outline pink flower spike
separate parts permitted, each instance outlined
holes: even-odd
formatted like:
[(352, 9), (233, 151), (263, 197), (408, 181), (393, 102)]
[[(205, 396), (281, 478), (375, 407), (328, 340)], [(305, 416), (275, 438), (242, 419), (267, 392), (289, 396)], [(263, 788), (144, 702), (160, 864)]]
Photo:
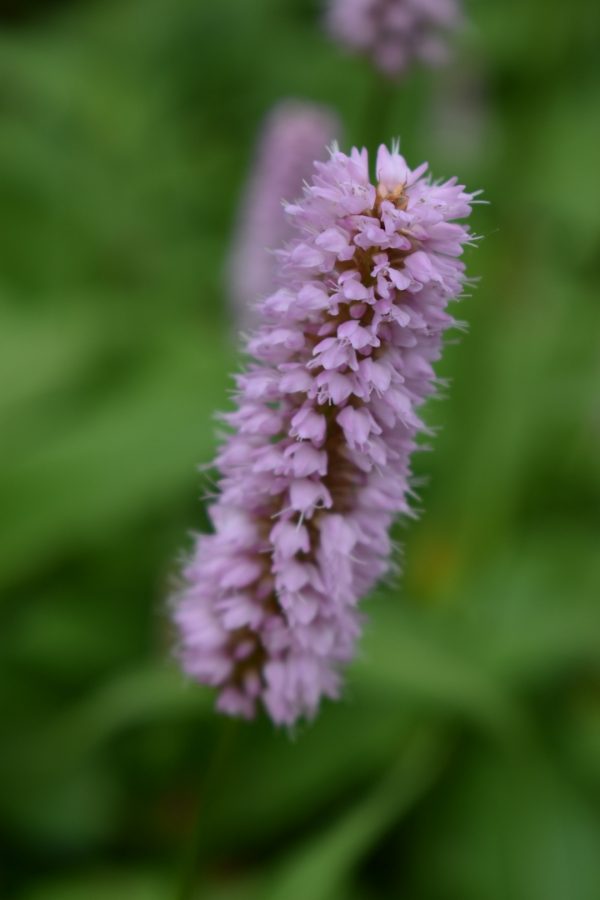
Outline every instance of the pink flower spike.
[(258, 320), (256, 304), (276, 289), (277, 258), (272, 251), (292, 237), (293, 228), (283, 211), (283, 202), (292, 200), (301, 192), (303, 183), (310, 176), (316, 159), (327, 159), (326, 147), (335, 139), (340, 139), (341, 126), (335, 114), (327, 108), (304, 101), (284, 100), (273, 109), (266, 120), (255, 155), (253, 169), (241, 205), (227, 269), (227, 280), (233, 318), (237, 329), (247, 329), (256, 325)]
[[(428, 65), (435, 66), (445, 61), (448, 55), (445, 38), (447, 33), (457, 30), (462, 21), (460, 0), (329, 0), (326, 25), (333, 39), (351, 52), (368, 57), (376, 68), (391, 78), (400, 78), (414, 62), (422, 62)], [(378, 170), (378, 176), (385, 185), (387, 174), (380, 175)]]
[(179, 636), (181, 664), (191, 678), (218, 689), (218, 709), (227, 714), (251, 719), (261, 707), (279, 725), (293, 725), (299, 718), (315, 716), (321, 699), (339, 697), (342, 667), (354, 657), (363, 622), (359, 602), (392, 567), (390, 528), (397, 516), (411, 515), (411, 457), (425, 428), (418, 411), (437, 386), (433, 365), (440, 355), (445, 332), (454, 324), (447, 310), (449, 302), (461, 296), (466, 272), (460, 256), (472, 237), (462, 218), (470, 213), (473, 196), (454, 180), (433, 184), (420, 166), (411, 171), (396, 149), (379, 149), (376, 184), (369, 182), (367, 151), (332, 152), (328, 163), (318, 162), (301, 198), (286, 206), (293, 236), (278, 254), (279, 266), (274, 292), (258, 305), (261, 325), (246, 345), (254, 359), (236, 380), (235, 409), (224, 418), (231, 430), (217, 454), (218, 492), (208, 511), (215, 533), (198, 537), (173, 607)]

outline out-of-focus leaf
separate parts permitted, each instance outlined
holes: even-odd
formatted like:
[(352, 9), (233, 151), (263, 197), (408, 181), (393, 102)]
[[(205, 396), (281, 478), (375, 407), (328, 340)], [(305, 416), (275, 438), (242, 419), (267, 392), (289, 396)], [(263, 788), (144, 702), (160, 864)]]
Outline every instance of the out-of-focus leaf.
[[(197, 462), (207, 461), (214, 443), (213, 411), (225, 394), (223, 347), (214, 343), (204, 345), (195, 338), (171, 345), (149, 370), (125, 385), (118, 395), (94, 409), (79, 411), (57, 432), (48, 437), (37, 434), (20, 459), (0, 474), (0, 484), (6, 511), (0, 543), (0, 569), (2, 578), (16, 578), (34, 555), (39, 560), (104, 528), (118, 526), (126, 516), (139, 516), (142, 509), (158, 505), (182, 484), (190, 483)], [(198, 390), (208, 376), (213, 387), (212, 391)]]
[(441, 730), (422, 734), (399, 751), (399, 758), (393, 768), (369, 795), (329, 827), (321, 831), (291, 855), (274, 876), (272, 885), (265, 892), (265, 900), (301, 900), (308, 896), (317, 900), (332, 900), (340, 896), (340, 889), (368, 851), (392, 823), (397, 820), (432, 786), (442, 767), (447, 749), (447, 737)]
[(83, 752), (89, 747), (106, 740), (122, 729), (135, 727), (159, 720), (175, 720), (189, 716), (195, 719), (212, 708), (212, 700), (207, 690), (186, 681), (176, 666), (152, 664), (145, 668), (125, 674), (102, 687), (67, 714), (58, 725), (57, 732), (69, 732), (69, 744)]
[(195, 719), (211, 710), (212, 702), (207, 690), (186, 682), (180, 672), (173, 666), (150, 664), (142, 668), (121, 674), (48, 723), (43, 738), (43, 754), (30, 735), (14, 736), (5, 742), (0, 755), (9, 760), (20, 760), (21, 765), (29, 763), (31, 770), (44, 772), (67, 768), (121, 731), (160, 721), (170, 721), (191, 718)]
[(463, 900), (585, 900), (595, 900), (600, 894), (600, 857), (598, 853), (599, 817), (587, 798), (541, 753), (504, 758), (479, 751), (477, 756), (468, 756), (448, 787), (434, 796), (424, 808), (415, 832), (417, 837), (403, 853), (409, 872), (397, 871), (398, 882), (411, 895), (442, 900), (459, 897)]
[(105, 769), (104, 745), (116, 736), (152, 726), (196, 722), (213, 708), (208, 693), (184, 682), (182, 675), (173, 667), (150, 665), (142, 669), (126, 673), (106, 684), (71, 709), (55, 717), (42, 728), (38, 722), (34, 732), (18, 732), (10, 735), (0, 749), (0, 782), (2, 799), (0, 809), (12, 828), (53, 846), (65, 845), (71, 848), (95, 843), (106, 837), (116, 820), (120, 800), (113, 773)]
[[(486, 291), (493, 295), (495, 279), (502, 279), (509, 274), (495, 270), (469, 307), (474, 320), (473, 331), (462, 343), (476, 342), (481, 345), (459, 358), (460, 374), (453, 389), (457, 394), (450, 421), (446, 420), (432, 462), (438, 487), (430, 514), (434, 521), (438, 506), (444, 508), (439, 529), (451, 535), (465, 564), (475, 565), (503, 540), (509, 539), (515, 521), (527, 500), (525, 490), (542, 470), (546, 490), (553, 490), (552, 478), (560, 472), (565, 480), (574, 482), (583, 498), (600, 494), (600, 479), (585, 465), (598, 455), (586, 451), (580, 466), (575, 455), (579, 436), (590, 429), (589, 415), (595, 383), (589, 371), (597, 366), (597, 343), (594, 337), (600, 325), (600, 314), (589, 287), (537, 257), (527, 267), (527, 277), (512, 287), (510, 303), (490, 309)], [(582, 314), (592, 324), (587, 332), (570, 328), (573, 314), (572, 298), (577, 295)], [(503, 341), (495, 341), (491, 324), (504, 335)], [(435, 422), (439, 412), (432, 407), (429, 419)]]
[(465, 639), (473, 649), (502, 679), (504, 683), (526, 687), (557, 679), (566, 673), (597, 665), (600, 655), (600, 558), (596, 552), (597, 541), (586, 533), (568, 535), (548, 531), (534, 539), (525, 540), (520, 547), (500, 557), (469, 588), (476, 598), (470, 607), (466, 625)]
[(505, 736), (526, 727), (522, 710), (499, 679), (477, 660), (461, 655), (460, 644), (446, 639), (440, 621), (384, 594), (377, 604), (372, 624), (366, 637), (361, 658), (354, 666), (354, 678), (390, 697), (394, 695), (399, 706), (410, 701), (443, 715), (451, 710), (492, 734)]
[[(175, 900), (176, 884), (162, 871), (153, 871), (145, 867), (137, 869), (104, 869), (75, 875), (63, 880), (50, 880), (44, 885), (20, 895), (17, 900)], [(200, 892), (194, 895), (193, 900), (261, 900), (262, 890), (261, 884), (252, 878), (234, 876), (217, 879), (203, 886)]]
[[(49, 397), (54, 399), (57, 391), (67, 389), (81, 378), (107, 340), (107, 335), (102, 333), (102, 325), (89, 316), (61, 315), (19, 310), (3, 313), (0, 335), (0, 413), (2, 417), (19, 412), (18, 418), (24, 417), (31, 402), (40, 404), (36, 410), (37, 415), (42, 415)], [(15, 441), (14, 418), (7, 421), (6, 439), (11, 446)], [(5, 441), (2, 451), (3, 460), (7, 452)]]
[[(378, 771), (390, 765), (400, 745), (410, 740), (420, 721), (411, 712), (378, 693), (359, 686), (339, 703), (325, 706), (322, 715), (313, 723), (299, 727), (295, 735), (275, 731), (271, 725), (263, 721), (241, 729), (237, 736), (234, 756), (228, 776), (223, 780), (209, 827), (207, 823), (203, 841), (221, 846), (237, 846), (238, 842), (266, 847), (274, 840), (316, 815), (321, 816), (334, 804), (342, 802), (360, 785), (371, 782)], [(235, 835), (230, 835), (229, 824), (236, 821)], [(261, 809), (261, 817), (254, 815), (257, 809)]]
[[(13, 837), (25, 839), (36, 847), (44, 847), (51, 852), (81, 853), (101, 845), (110, 837), (119, 818), (121, 795), (115, 774), (106, 765), (87, 760), (82, 766), (78, 762), (52, 772), (52, 778), (39, 778), (37, 772), (22, 773), (17, 766), (12, 766), (13, 778), (26, 773), (28, 781), (2, 785), (2, 816)], [(43, 756), (44, 746), (38, 746), (37, 753)]]
[(584, 683), (578, 686), (578, 690), (572, 691), (566, 715), (559, 728), (558, 739), (570, 770), (576, 771), (594, 791), (600, 790), (600, 692), (594, 683), (588, 684)]
[(123, 870), (116, 869), (87, 872), (79, 876), (75, 875), (63, 880), (51, 881), (19, 896), (18, 900), (118, 900), (165, 900), (168, 896), (168, 882), (164, 875), (143, 869)]

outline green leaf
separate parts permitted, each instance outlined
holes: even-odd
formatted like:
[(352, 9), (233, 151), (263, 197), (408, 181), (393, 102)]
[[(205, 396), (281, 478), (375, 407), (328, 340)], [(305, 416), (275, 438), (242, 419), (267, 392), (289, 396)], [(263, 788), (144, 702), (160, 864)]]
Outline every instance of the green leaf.
[(458, 714), (493, 735), (506, 737), (527, 728), (525, 716), (517, 701), (497, 678), (478, 660), (461, 652), (461, 646), (453, 634), (443, 630), (446, 619), (411, 608), (389, 594), (383, 594), (376, 604), (360, 660), (353, 667), (352, 677), (389, 697), (395, 697), (398, 706), (410, 702), (439, 715)]
[(20, 896), (18, 900), (115, 900), (119, 898), (130, 900), (165, 900), (168, 895), (168, 883), (164, 875), (143, 869), (115, 870), (103, 870), (76, 875), (43, 884)]
[(409, 895), (446, 900), (459, 896), (462, 900), (576, 900), (595, 900), (600, 894), (600, 857), (597, 850), (600, 819), (589, 798), (558, 770), (543, 752), (504, 756), (481, 751), (469, 754), (444, 790), (435, 796), (419, 817), (413, 840), (402, 855), (409, 863), (409, 873), (397, 872), (398, 883), (404, 884)]
[(446, 736), (439, 730), (422, 734), (400, 750), (398, 761), (372, 792), (328, 827), (320, 830), (303, 845), (290, 855), (273, 877), (272, 885), (264, 892), (265, 900), (304, 900), (307, 896), (319, 900), (334, 900), (351, 873), (392, 824), (400, 819), (432, 786), (442, 769), (448, 746)]

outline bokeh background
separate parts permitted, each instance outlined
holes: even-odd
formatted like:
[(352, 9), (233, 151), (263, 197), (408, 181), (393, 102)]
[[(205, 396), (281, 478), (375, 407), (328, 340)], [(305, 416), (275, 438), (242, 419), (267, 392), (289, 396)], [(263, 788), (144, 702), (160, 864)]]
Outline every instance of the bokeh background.
[(275, 101), (288, 95), (332, 104), (343, 117), (348, 141), (361, 142), (373, 85), (368, 66), (344, 56), (322, 33), (319, 6), (309, 0), (67, 0), (3, 2), (0, 7), (0, 584), (2, 592), (0, 708), (0, 897), (14, 900), (177, 900), (197, 855), (197, 897), (218, 900), (595, 900), (600, 897), (600, 116), (600, 6), (591, 0), (472, 0), (453, 63), (440, 73), (412, 72), (395, 93), (390, 126), (413, 165), (427, 158), (437, 176), (457, 175), (471, 188), (483, 187), (489, 206), (476, 207), (472, 225), (485, 239), (466, 259), (480, 285), (460, 308), (470, 332), (448, 347), (440, 372), (452, 382), (447, 399), (430, 403), (426, 418), (440, 430), (433, 450), (415, 460), (424, 514), (397, 534), (405, 544), (404, 579), (367, 600), (370, 623), (343, 702), (324, 706), (318, 720), (289, 736), (264, 721), (231, 729), (213, 712), (210, 692), (186, 684), (171, 661), (165, 599), (176, 563), (193, 530), (206, 526), (198, 464), (209, 461), (214, 450), (213, 411), (228, 405), (235, 329), (222, 285), (232, 225), (260, 121)]

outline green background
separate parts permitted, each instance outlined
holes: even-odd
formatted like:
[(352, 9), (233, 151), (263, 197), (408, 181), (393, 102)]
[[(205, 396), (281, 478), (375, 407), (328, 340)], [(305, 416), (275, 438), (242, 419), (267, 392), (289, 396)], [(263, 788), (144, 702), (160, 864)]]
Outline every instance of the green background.
[(232, 729), (213, 712), (211, 692), (186, 684), (171, 661), (166, 595), (189, 531), (206, 526), (198, 466), (214, 452), (213, 411), (228, 404), (229, 371), (238, 364), (222, 282), (232, 224), (260, 120), (278, 98), (296, 95), (333, 104), (343, 117), (348, 141), (372, 140), (363, 129), (375, 102), (369, 66), (345, 57), (321, 32), (318, 6), (305, 0), (99, 0), (94, 2), (4, 3), (0, 12), (0, 582), (2, 601), (0, 696), (0, 897), (14, 900), (176, 900), (193, 853), (198, 861), (196, 896), (213, 900), (596, 900), (600, 897), (600, 116), (600, 7), (591, 0), (472, 0), (453, 64), (441, 72), (413, 72), (396, 91), (388, 136), (399, 135), (410, 163), (428, 159), (436, 176), (456, 175), (490, 202), (475, 209), (472, 227), (485, 238), (466, 260), (479, 285), (460, 307), (470, 331), (448, 347), (439, 372), (452, 381), (446, 399), (429, 404), (426, 419), (440, 430), (433, 451), (415, 459), (424, 514), (396, 534), (405, 544), (404, 578), (364, 602), (371, 620), (342, 702), (324, 705), (317, 721), (289, 735), (262, 721)]

